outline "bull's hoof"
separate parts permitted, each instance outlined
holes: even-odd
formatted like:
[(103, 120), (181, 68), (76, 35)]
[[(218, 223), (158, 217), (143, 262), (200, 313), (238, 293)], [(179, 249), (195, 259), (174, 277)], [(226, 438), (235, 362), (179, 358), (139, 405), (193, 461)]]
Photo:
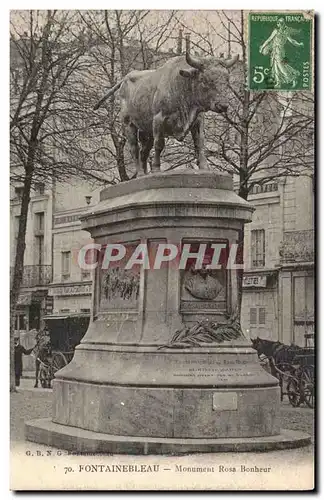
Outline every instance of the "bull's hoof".
[(200, 165), (198, 165), (198, 169), (201, 170), (207, 171), (211, 171), (212, 169), (207, 162), (206, 164)]
[(136, 178), (138, 178), (142, 177), (146, 175), (143, 171), (138, 172), (136, 174)]

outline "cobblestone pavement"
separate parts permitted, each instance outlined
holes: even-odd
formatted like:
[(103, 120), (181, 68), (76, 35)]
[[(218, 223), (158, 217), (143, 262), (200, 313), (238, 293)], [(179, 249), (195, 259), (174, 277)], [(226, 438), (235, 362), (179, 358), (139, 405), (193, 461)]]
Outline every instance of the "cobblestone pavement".
[[(18, 390), (19, 392), (11, 394), (11, 440), (16, 441), (24, 441), (24, 421), (38, 418), (51, 417), (52, 401), (52, 389), (34, 388), (34, 381), (31, 379), (21, 379), (21, 385)], [(286, 400), (281, 404), (281, 427), (287, 429), (298, 430), (306, 432), (312, 436), (312, 441), (314, 444), (314, 410), (305, 407), (297, 408), (292, 408)]]

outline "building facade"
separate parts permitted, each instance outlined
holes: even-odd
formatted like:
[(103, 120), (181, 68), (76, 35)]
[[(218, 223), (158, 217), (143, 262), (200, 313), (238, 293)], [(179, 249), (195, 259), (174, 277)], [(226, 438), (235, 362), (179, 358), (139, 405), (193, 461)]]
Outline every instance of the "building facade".
[(278, 340), (286, 344), (304, 345), (308, 336), (314, 334), (314, 288), (314, 191), (312, 178), (307, 176), (283, 178), (254, 191), (248, 199), (255, 207), (253, 221), (245, 226), (245, 270), (243, 282), (242, 323), (243, 330), (252, 338), (258, 337), (273, 340)]
[[(52, 300), (48, 294), (49, 285), (52, 280), (52, 258), (53, 244), (52, 240), (53, 202), (52, 189), (46, 189), (44, 184), (39, 183), (32, 192), (27, 220), (26, 241), (23, 276), (18, 302), (15, 323), (15, 334), (20, 336), (21, 341), (27, 348), (34, 345), (34, 335), (28, 332), (34, 332), (40, 328), (44, 327), (44, 318), (52, 308)], [(14, 264), (21, 205), (22, 186), (18, 186), (11, 188), (10, 214), (11, 218), (10, 247), (10, 261), (11, 279)], [(34, 361), (29, 357), (25, 357), (25, 367), (30, 367), (34, 365)]]
[(99, 189), (88, 183), (77, 180), (69, 184), (60, 184), (55, 186), (55, 210), (53, 218), (52, 238), (53, 242), (52, 277), (48, 293), (53, 302), (53, 308), (50, 314), (46, 315), (45, 320), (50, 332), (53, 346), (63, 351), (69, 352), (79, 343), (86, 331), (90, 320), (92, 285), (92, 276), (90, 272), (81, 268), (78, 262), (79, 250), (85, 245), (92, 242), (89, 233), (81, 229), (80, 217), (86, 213), (99, 199)]
[[(275, 182), (261, 186), (255, 186), (248, 199), (255, 208), (252, 223), (245, 225), (245, 268), (243, 282), (242, 317), (242, 327), (246, 335), (252, 338), (259, 337), (291, 344), (305, 345), (305, 336), (314, 333), (314, 196), (313, 181), (311, 177), (301, 176), (297, 177), (278, 178)], [(26, 346), (32, 345), (33, 338), (28, 336), (29, 331), (47, 325), (51, 333), (54, 345), (63, 350), (70, 350), (80, 341), (86, 330), (90, 319), (92, 283), (90, 271), (82, 270), (78, 263), (78, 253), (81, 247), (91, 242), (89, 234), (81, 229), (80, 217), (99, 201), (100, 187), (77, 181), (76, 185), (64, 184), (45, 190), (41, 187), (32, 195), (27, 227), (24, 275), (17, 309), (16, 328)], [(13, 191), (11, 203), (11, 257), (13, 266), (20, 207), (19, 188)]]

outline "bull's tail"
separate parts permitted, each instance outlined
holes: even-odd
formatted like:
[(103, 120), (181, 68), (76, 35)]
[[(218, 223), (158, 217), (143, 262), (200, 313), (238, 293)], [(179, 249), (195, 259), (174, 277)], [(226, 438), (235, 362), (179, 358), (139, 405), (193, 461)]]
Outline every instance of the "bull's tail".
[(98, 102), (94, 107), (93, 109), (96, 110), (112, 95), (117, 91), (118, 91), (123, 82), (123, 80), (122, 80), (118, 83), (107, 92)]

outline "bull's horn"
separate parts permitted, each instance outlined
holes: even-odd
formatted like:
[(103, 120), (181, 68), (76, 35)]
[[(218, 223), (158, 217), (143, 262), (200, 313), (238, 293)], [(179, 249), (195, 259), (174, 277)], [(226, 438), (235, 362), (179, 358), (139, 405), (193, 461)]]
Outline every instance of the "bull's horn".
[(229, 68), (233, 66), (238, 60), (239, 59), (239, 55), (237, 54), (235, 57), (229, 60), (220, 61), (220, 62), (225, 68)]
[(191, 56), (189, 52), (187, 50), (186, 55), (186, 60), (187, 64), (200, 71), (201, 71), (204, 69), (204, 65), (202, 61), (195, 57)]

